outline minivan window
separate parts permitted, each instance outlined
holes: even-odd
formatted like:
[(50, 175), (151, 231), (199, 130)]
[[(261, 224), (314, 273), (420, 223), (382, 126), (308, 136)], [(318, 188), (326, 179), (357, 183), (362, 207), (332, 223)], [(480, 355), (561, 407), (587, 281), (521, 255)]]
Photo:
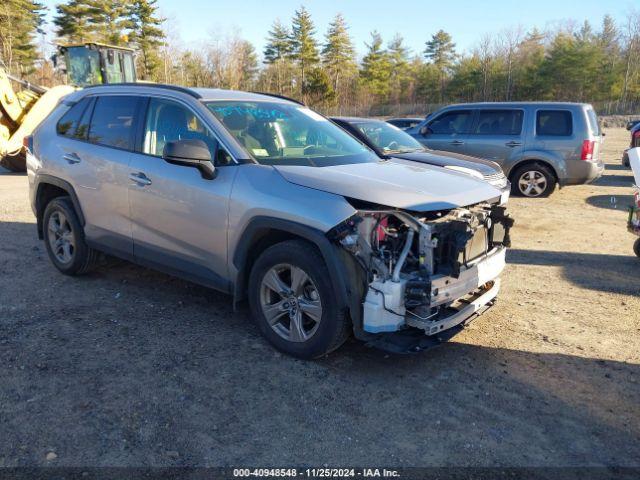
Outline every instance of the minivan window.
[(479, 114), (478, 123), (473, 133), (480, 135), (518, 135), (521, 133), (523, 120), (523, 110), (481, 110)]
[(152, 98), (149, 103), (146, 117), (143, 152), (150, 155), (162, 156), (165, 145), (170, 142), (186, 139), (194, 139), (201, 140), (208, 146), (212, 159), (218, 153), (217, 165), (226, 165), (232, 162), (231, 158), (223, 149), (219, 147), (216, 139), (211, 132), (198, 118), (193, 112), (184, 106), (169, 100)]
[(86, 129), (78, 129), (81, 120), (88, 106), (91, 101), (91, 97), (85, 97), (71, 107), (62, 117), (58, 122), (56, 126), (56, 130), (59, 135), (61, 135), (72, 138), (83, 138), (86, 133)]
[(106, 146), (115, 147), (124, 149), (133, 150), (135, 126), (134, 120), (139, 101), (139, 97), (127, 96), (102, 96), (97, 98), (91, 121), (88, 138), (90, 142)]
[(596, 113), (593, 108), (587, 108), (586, 113), (587, 111), (587, 116), (589, 123), (591, 131), (595, 136), (600, 135), (600, 129), (598, 119)]
[(280, 102), (258, 101), (214, 101), (205, 103), (213, 114), (258, 163), (270, 165), (302, 165), (320, 167), (325, 166), (369, 162), (376, 162), (380, 160), (372, 151), (342, 129), (324, 117), (301, 105)]
[(540, 110), (537, 112), (536, 125), (536, 134), (542, 136), (572, 136), (572, 115), (570, 111), (564, 110)]
[(428, 124), (428, 131), (433, 134), (456, 134), (469, 133), (472, 114), (472, 110), (457, 110), (447, 112), (437, 117)]

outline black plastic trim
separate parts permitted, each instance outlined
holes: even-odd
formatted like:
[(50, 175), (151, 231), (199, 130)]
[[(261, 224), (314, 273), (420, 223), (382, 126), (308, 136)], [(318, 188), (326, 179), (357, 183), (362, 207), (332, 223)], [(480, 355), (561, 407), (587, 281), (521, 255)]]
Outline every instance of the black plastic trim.
[(306, 104), (298, 100), (283, 95), (277, 94), (258, 91), (252, 91), (249, 93), (254, 93), (256, 94), (268, 96), (285, 100), (304, 106), (306, 106)]
[(245, 297), (247, 279), (249, 274), (247, 262), (251, 249), (262, 238), (272, 232), (277, 231), (291, 234), (306, 240), (317, 246), (325, 262), (330, 274), (335, 295), (341, 309), (350, 308), (349, 297), (350, 293), (347, 287), (347, 277), (345, 268), (337, 253), (337, 247), (330, 242), (322, 231), (299, 223), (278, 218), (263, 216), (253, 218), (246, 227), (235, 250), (232, 261), (238, 272), (234, 285), (234, 303)]
[(44, 206), (39, 204), (40, 191), (40, 187), (47, 184), (56, 186), (68, 192), (81, 225), (84, 227), (86, 223), (79, 200), (72, 185), (68, 182), (57, 177), (46, 174), (36, 174), (34, 183), (36, 194), (35, 198), (37, 217), (37, 226), (39, 238), (42, 239), (42, 221)]

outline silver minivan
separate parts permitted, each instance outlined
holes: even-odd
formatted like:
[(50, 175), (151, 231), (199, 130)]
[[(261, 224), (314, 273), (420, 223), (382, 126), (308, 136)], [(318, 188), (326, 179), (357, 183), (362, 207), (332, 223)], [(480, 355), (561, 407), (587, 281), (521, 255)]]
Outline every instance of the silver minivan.
[(431, 115), (420, 124), (405, 131), (431, 149), (449, 151), (491, 160), (500, 164), (512, 183), (512, 193), (529, 197), (546, 197), (554, 191), (556, 184), (562, 186), (588, 183), (600, 177), (604, 169), (599, 153), (602, 137), (595, 111), (590, 104), (547, 102), (497, 102), (460, 104), (445, 107)]

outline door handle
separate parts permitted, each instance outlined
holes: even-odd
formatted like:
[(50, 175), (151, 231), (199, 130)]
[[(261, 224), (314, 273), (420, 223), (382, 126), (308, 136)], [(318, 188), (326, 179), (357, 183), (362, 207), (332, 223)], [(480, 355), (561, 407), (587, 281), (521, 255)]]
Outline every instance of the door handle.
[(457, 146), (464, 145), (465, 142), (460, 140), (455, 140), (449, 143), (452, 145)]
[(69, 163), (70, 164), (76, 164), (81, 162), (81, 158), (74, 152), (66, 154), (63, 155), (63, 159)]
[(522, 143), (518, 141), (510, 141), (504, 144), (509, 147), (513, 147), (522, 145)]
[(153, 183), (152, 182), (144, 173), (140, 172), (135, 172), (137, 173), (132, 173), (129, 175), (129, 179), (133, 181), (135, 183), (140, 186), (145, 186), (150, 185)]

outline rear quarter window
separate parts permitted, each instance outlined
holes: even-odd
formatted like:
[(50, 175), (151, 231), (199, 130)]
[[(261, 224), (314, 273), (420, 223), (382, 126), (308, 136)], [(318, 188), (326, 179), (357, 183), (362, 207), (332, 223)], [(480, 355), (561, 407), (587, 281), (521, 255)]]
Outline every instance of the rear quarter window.
[(56, 130), (59, 135), (71, 138), (83, 138), (86, 134), (86, 128), (81, 127), (81, 122), (89, 104), (91, 103), (91, 98), (85, 97), (70, 107), (70, 108), (62, 117), (58, 122), (56, 126)]
[(596, 113), (593, 108), (587, 108), (586, 111), (587, 117), (589, 124), (591, 132), (595, 135), (600, 135), (600, 128), (598, 120)]
[(536, 134), (540, 136), (571, 136), (573, 133), (573, 126), (572, 113), (567, 110), (539, 110), (536, 115)]

